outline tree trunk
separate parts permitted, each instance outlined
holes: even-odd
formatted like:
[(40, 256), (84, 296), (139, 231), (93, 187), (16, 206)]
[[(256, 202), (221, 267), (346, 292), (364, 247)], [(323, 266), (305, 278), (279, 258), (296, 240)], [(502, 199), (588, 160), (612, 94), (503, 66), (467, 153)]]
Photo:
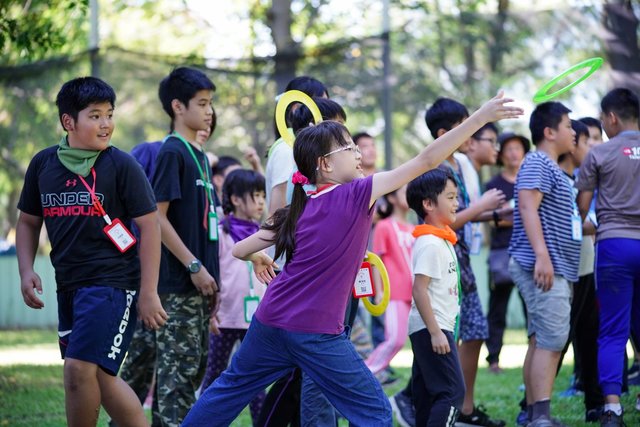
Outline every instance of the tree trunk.
[(611, 78), (613, 87), (627, 87), (636, 93), (640, 93), (640, 51), (637, 34), (639, 21), (635, 15), (630, 0), (613, 0), (605, 2), (602, 18), (606, 55), (611, 65)]
[(291, 32), (292, 19), (291, 8), (291, 0), (273, 0), (272, 5), (268, 13), (267, 19), (267, 23), (271, 30), (272, 37), (276, 48), (274, 76), (273, 77), (277, 87), (278, 93), (283, 92), (286, 86), (296, 75), (296, 68), (297, 62), (300, 57), (300, 45), (294, 41)]

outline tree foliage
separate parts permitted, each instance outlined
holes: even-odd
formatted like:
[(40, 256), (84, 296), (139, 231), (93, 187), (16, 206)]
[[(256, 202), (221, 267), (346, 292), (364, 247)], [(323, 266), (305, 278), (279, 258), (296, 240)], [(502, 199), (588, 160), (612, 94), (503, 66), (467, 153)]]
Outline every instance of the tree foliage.
[(4, 64), (16, 63), (46, 58), (51, 52), (64, 53), (72, 51), (73, 45), (72, 41), (86, 30), (86, 26), (81, 23), (86, 17), (88, 6), (88, 0), (1, 0), (0, 5), (0, 57)]

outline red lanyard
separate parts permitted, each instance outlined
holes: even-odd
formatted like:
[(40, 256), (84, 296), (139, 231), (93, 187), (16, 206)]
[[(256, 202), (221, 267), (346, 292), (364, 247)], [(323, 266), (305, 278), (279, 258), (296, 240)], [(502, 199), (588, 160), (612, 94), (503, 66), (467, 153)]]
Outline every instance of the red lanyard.
[(78, 174), (78, 176), (90, 194), (92, 199), (93, 205), (99, 212), (102, 216), (106, 223), (109, 225), (111, 224), (111, 219), (107, 214), (95, 193), (96, 181), (96, 173), (94, 168), (92, 166), (91, 171), (93, 178), (93, 184), (91, 188), (82, 176)]

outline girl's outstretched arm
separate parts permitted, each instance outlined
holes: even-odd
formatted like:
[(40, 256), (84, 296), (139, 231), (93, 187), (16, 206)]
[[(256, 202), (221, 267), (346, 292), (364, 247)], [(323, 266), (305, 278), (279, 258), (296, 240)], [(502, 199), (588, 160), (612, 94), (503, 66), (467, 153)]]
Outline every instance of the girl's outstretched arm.
[(380, 197), (399, 188), (423, 173), (435, 168), (447, 158), (463, 143), (467, 140), (486, 123), (511, 118), (516, 118), (523, 114), (523, 110), (518, 107), (504, 105), (514, 100), (508, 98), (504, 98), (502, 90), (497, 96), (491, 99), (458, 126), (447, 132), (425, 148), (414, 158), (392, 170), (378, 173), (373, 176), (372, 192), (370, 206)]
[(251, 261), (257, 278), (262, 283), (268, 284), (276, 276), (274, 268), (278, 268), (277, 264), (267, 255), (262, 251), (273, 244), (275, 237), (275, 233), (270, 230), (259, 229), (259, 231), (241, 241), (237, 242), (232, 249), (232, 255), (237, 258), (247, 261)]
[(259, 231), (241, 241), (237, 242), (233, 247), (232, 251), (232, 255), (237, 258), (244, 260), (250, 260), (251, 255), (255, 253), (263, 250), (273, 245), (274, 245), (275, 233), (270, 230), (260, 229)]

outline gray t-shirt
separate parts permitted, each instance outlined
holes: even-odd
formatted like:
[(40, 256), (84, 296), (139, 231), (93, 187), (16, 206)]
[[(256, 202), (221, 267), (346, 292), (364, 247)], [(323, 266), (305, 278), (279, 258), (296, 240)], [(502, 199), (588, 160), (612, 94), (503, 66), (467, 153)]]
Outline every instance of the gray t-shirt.
[(624, 131), (605, 143), (592, 148), (581, 165), (578, 179), (575, 185), (579, 190), (590, 191), (597, 189), (596, 210), (598, 225), (596, 241), (612, 238), (640, 239), (640, 131)]

